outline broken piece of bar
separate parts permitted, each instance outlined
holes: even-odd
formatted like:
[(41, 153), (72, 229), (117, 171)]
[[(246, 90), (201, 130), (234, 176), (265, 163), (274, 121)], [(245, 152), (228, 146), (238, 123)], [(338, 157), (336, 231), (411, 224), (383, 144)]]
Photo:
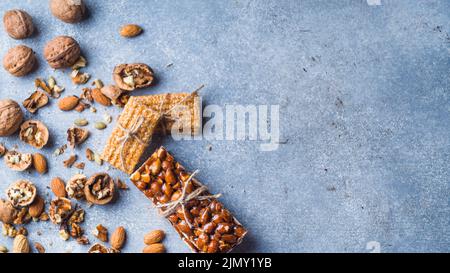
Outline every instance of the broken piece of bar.
[(158, 130), (162, 133), (171, 132), (173, 126), (184, 128), (188, 128), (188, 130), (181, 130), (182, 133), (194, 135), (200, 133), (202, 121), (201, 114), (201, 102), (197, 91), (190, 93), (167, 94), (131, 97), (120, 116), (102, 154), (102, 159), (108, 162), (113, 166), (129, 174), (133, 172), (141, 157), (149, 143), (154, 133)]
[(159, 209), (161, 214), (168, 219), (182, 238), (194, 252), (205, 253), (228, 253), (241, 243), (247, 231), (239, 222), (217, 199), (221, 195), (211, 195), (204, 185), (194, 178), (196, 172), (192, 173), (187, 172), (184, 167), (169, 154), (165, 148), (161, 147), (135, 172), (131, 175), (130, 179), (153, 203)]

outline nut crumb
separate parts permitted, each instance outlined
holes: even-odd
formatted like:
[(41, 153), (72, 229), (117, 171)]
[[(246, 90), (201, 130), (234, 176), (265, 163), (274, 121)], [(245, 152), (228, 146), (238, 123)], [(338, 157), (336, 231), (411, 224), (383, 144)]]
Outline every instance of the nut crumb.
[(68, 168), (71, 168), (77, 159), (77, 155), (71, 155), (68, 159), (63, 162), (64, 166), (64, 167)]

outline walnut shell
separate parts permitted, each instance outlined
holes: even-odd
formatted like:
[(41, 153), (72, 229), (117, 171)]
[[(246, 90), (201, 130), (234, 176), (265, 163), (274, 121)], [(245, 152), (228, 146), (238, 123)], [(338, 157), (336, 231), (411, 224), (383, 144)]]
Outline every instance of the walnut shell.
[(67, 36), (59, 36), (48, 42), (44, 49), (44, 56), (48, 63), (52, 68), (57, 69), (69, 67), (75, 64), (79, 58), (81, 53), (80, 47), (77, 41), (71, 37)]
[(31, 182), (27, 180), (18, 180), (9, 186), (7, 190), (6, 189), (6, 194), (9, 200), (14, 207), (18, 207), (19, 206), (23, 207), (32, 204), (36, 197), (36, 193), (37, 191), (35, 185)]
[(8, 50), (6, 54), (3, 59), (3, 63), (4, 69), (14, 76), (21, 77), (26, 75), (34, 69), (36, 63), (36, 59), (35, 54), (32, 49), (28, 47), (23, 45), (19, 45)]
[(67, 130), (67, 142), (68, 140), (70, 146), (73, 148), (81, 144), (88, 138), (89, 134), (90, 133), (86, 130), (81, 128), (75, 127), (73, 127)]
[(21, 140), (26, 143), (38, 149), (43, 148), (48, 142), (49, 136), (49, 132), (46, 126), (42, 122), (35, 120), (29, 120), (22, 123), (19, 135)]
[(108, 85), (101, 88), (101, 93), (112, 101), (113, 104), (117, 104), (116, 103), (118, 99), (122, 94), (123, 92), (121, 89), (114, 85)]
[(83, 0), (50, 0), (50, 9), (53, 15), (64, 22), (73, 24), (81, 21), (85, 15), (86, 11), (86, 8)]
[(91, 176), (85, 185), (84, 191), (85, 191), (86, 200), (91, 203), (99, 205), (103, 205), (107, 204), (113, 200), (115, 192), (115, 185), (114, 181), (108, 174), (104, 173), (98, 173)]
[(60, 197), (51, 201), (50, 206), (49, 212), (50, 220), (55, 224), (60, 224), (66, 219), (73, 213), (73, 207), (71, 202), (70, 199), (64, 198), (65, 197)]
[(105, 247), (104, 245), (97, 243), (91, 246), (87, 253), (96, 253), (101, 254), (114, 253), (118, 253), (120, 252), (116, 250), (108, 247)]
[(4, 26), (5, 30), (11, 38), (18, 39), (24, 39), (30, 37), (34, 31), (34, 27), (31, 16), (26, 12), (22, 10), (14, 9), (16, 10), (10, 10), (5, 13), (3, 19)]
[(32, 154), (23, 154), (13, 150), (14, 151), (8, 151), (5, 155), (4, 160), (6, 165), (11, 169), (17, 171), (24, 171), (28, 169), (32, 164)]
[(4, 223), (5, 224), (12, 224), (17, 216), (18, 212), (18, 210), (14, 208), (14, 207), (11, 203), (11, 202), (0, 199), (0, 221)]
[(34, 92), (33, 92), (31, 96), (26, 99), (23, 103), (23, 106), (31, 113), (36, 113), (38, 109), (43, 107), (48, 104), (49, 100), (48, 96), (43, 92), (38, 90)]
[(85, 195), (84, 188), (87, 181), (87, 177), (85, 175), (81, 174), (76, 174), (67, 182), (66, 186), (66, 190), (68, 197), (73, 198), (77, 200), (81, 200), (85, 198)]
[(4, 100), (0, 100), (0, 136), (8, 136), (14, 134), (18, 129), (23, 120), (23, 113), (18, 103), (9, 99)]
[(140, 63), (134, 64), (123, 64), (116, 66), (113, 72), (113, 78), (116, 84), (120, 89), (128, 91), (132, 91), (138, 88), (144, 88), (149, 86), (153, 83), (154, 77), (154, 73), (152, 69), (148, 65)]

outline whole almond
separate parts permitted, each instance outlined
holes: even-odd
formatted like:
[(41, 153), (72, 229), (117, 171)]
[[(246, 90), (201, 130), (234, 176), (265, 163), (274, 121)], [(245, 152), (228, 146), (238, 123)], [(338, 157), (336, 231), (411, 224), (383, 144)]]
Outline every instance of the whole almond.
[(65, 111), (70, 111), (74, 109), (78, 104), (79, 102), (79, 98), (76, 96), (68, 96), (59, 100), (58, 105), (60, 110)]
[(32, 157), (33, 161), (33, 165), (37, 172), (41, 174), (43, 174), (47, 172), (47, 161), (45, 157), (42, 154), (38, 153), (34, 153)]
[(164, 231), (160, 230), (155, 230), (150, 232), (144, 236), (144, 243), (147, 245), (156, 244), (154, 243), (159, 243), (163, 240), (165, 235)]
[(111, 247), (117, 250), (120, 250), (123, 246), (126, 239), (126, 232), (124, 228), (124, 227), (121, 226), (116, 229), (111, 236), (110, 241), (110, 243)]
[(44, 211), (45, 203), (44, 199), (38, 196), (37, 195), (35, 199), (33, 202), (30, 206), (28, 211), (31, 217), (36, 218), (38, 218), (42, 213)]
[(140, 26), (133, 24), (127, 24), (129, 25), (124, 25), (120, 30), (120, 34), (121, 36), (129, 38), (137, 36), (142, 32), (142, 28)]
[(27, 239), (24, 235), (17, 235), (14, 240), (13, 245), (13, 253), (30, 253), (30, 247), (29, 243)]
[(51, 184), (50, 186), (52, 191), (56, 197), (66, 197), (66, 193), (64, 181), (61, 178), (57, 177), (53, 179), (52, 178)]
[(92, 89), (92, 97), (94, 100), (96, 102), (104, 106), (110, 106), (111, 104), (111, 100), (102, 93), (100, 89), (96, 88)]
[(165, 252), (165, 248), (163, 244), (159, 243), (155, 243), (147, 246), (143, 249), (143, 253), (163, 253)]
[(45, 249), (42, 244), (38, 243), (40, 242), (36, 242), (35, 241), (34, 246), (38, 252), (39, 253), (45, 253)]

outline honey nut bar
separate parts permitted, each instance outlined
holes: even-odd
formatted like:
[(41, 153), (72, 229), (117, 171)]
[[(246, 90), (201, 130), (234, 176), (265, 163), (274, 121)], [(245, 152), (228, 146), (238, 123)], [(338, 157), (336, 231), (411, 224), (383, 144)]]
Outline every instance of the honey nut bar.
[(217, 199), (217, 195), (210, 195), (206, 187), (193, 177), (180, 163), (176, 162), (173, 156), (169, 154), (165, 148), (161, 146), (137, 171), (132, 174), (130, 178), (137, 188), (145, 194), (169, 221), (185, 242), (194, 252), (205, 253), (227, 253), (241, 243), (247, 231), (238, 221)]

